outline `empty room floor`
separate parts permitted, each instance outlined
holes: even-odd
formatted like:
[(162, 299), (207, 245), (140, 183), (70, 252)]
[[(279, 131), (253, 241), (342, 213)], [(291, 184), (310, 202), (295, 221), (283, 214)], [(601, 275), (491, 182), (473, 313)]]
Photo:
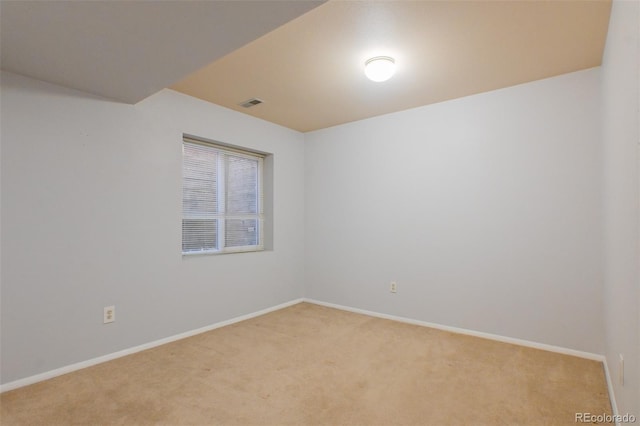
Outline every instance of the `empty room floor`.
[(3, 425), (320, 425), (541, 425), (575, 424), (575, 413), (611, 414), (611, 409), (602, 364), (595, 361), (347, 312), (307, 303), (301, 303), (281, 310), (2, 394), (0, 420)]

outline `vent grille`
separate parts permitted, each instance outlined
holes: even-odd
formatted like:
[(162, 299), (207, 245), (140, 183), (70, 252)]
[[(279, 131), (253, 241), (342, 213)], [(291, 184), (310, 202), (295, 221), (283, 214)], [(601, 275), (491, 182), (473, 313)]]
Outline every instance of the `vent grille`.
[(264, 102), (263, 100), (256, 98), (252, 98), (250, 99), (245, 101), (239, 104), (243, 107), (245, 108), (249, 108), (260, 104)]

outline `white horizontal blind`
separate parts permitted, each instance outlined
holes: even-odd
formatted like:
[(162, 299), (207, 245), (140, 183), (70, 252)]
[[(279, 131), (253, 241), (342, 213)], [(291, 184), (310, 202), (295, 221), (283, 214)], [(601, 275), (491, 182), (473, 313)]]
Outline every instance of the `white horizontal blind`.
[(263, 157), (253, 153), (228, 149), (224, 147), (185, 138), (183, 144), (183, 191), (182, 254), (219, 253), (263, 250), (264, 225), (262, 185)]

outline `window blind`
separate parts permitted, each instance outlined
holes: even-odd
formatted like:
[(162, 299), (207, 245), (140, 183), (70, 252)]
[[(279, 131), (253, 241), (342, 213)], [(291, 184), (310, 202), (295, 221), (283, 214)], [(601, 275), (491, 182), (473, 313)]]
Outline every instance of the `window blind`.
[(263, 250), (264, 225), (262, 179), (263, 169), (263, 159), (261, 155), (185, 138), (183, 142), (183, 208), (182, 231), (182, 254), (220, 253)]

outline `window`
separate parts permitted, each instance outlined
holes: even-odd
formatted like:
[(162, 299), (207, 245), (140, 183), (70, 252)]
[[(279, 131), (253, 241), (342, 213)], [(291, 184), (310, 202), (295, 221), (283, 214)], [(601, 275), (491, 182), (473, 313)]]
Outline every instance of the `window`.
[(187, 255), (194, 254), (256, 251), (264, 249), (263, 183), (263, 156), (255, 153), (239, 150), (184, 137), (183, 143), (183, 207), (182, 230), (182, 254)]

